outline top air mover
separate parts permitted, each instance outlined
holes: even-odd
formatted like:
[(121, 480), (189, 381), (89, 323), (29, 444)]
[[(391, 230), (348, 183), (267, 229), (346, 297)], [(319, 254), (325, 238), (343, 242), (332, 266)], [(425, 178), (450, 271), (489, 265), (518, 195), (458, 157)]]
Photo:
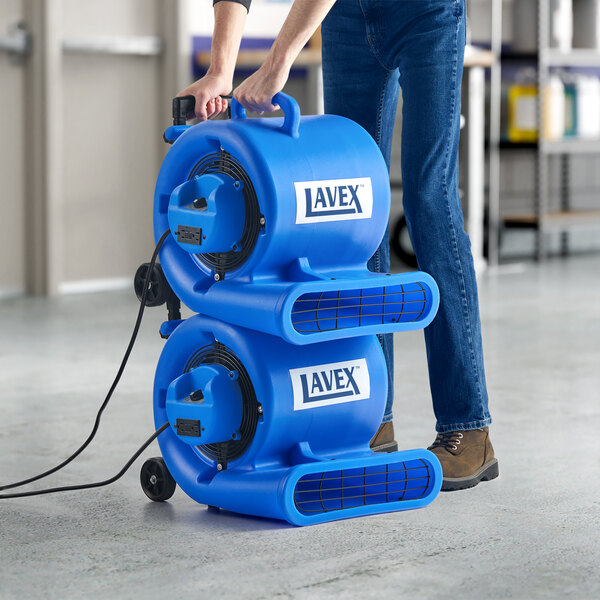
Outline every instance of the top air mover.
[(175, 486), (159, 487), (171, 474), (184, 491), (199, 502), (243, 513), (281, 519), (300, 525), (424, 506), (433, 500), (441, 487), (441, 469), (435, 455), (423, 449), (374, 455), (368, 445), (382, 419), (387, 392), (386, 364), (376, 334), (424, 327), (434, 318), (439, 302), (437, 286), (431, 277), (421, 272), (398, 275), (370, 273), (365, 266), (385, 231), (389, 209), (389, 180), (385, 163), (373, 139), (356, 123), (331, 115), (301, 117), (296, 101), (281, 93), (272, 100), (284, 109), (284, 118), (248, 120), (242, 107), (233, 99), (231, 120), (202, 123), (192, 127), (176, 124), (164, 133), (173, 144), (162, 165), (156, 188), (154, 222), (156, 238), (171, 230), (159, 254), (163, 271), (175, 294), (198, 314), (184, 321), (178, 318), (162, 324), (161, 333), (168, 339), (157, 368), (154, 393), (155, 420), (158, 426), (168, 421), (171, 426), (158, 438), (166, 465), (155, 458), (145, 465), (141, 477), (148, 495), (158, 501), (169, 497)]
[(438, 309), (436, 285), (427, 274), (393, 275), (373, 274), (365, 266), (377, 248), (388, 222), (390, 195), (388, 171), (377, 145), (366, 131), (348, 119), (332, 115), (301, 117), (295, 100), (281, 93), (277, 98), (286, 115), (282, 118), (246, 120), (244, 109), (233, 99), (231, 120), (207, 122), (195, 127), (171, 127), (165, 134), (177, 139), (160, 169), (155, 196), (154, 223), (156, 239), (168, 228), (173, 233), (160, 252), (162, 267), (176, 294), (194, 311), (232, 323), (279, 336), (296, 345), (358, 335), (389, 332), (425, 327)]

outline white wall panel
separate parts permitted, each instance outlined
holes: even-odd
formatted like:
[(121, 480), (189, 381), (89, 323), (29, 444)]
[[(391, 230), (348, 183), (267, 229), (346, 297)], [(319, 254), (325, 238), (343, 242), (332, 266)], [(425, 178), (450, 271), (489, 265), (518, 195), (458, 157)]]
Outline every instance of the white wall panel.
[[(293, 0), (283, 0), (276, 2), (261, 0), (253, 0), (244, 31), (244, 37), (263, 38), (275, 38), (287, 16)], [(211, 36), (214, 23), (214, 16), (212, 0), (192, 0), (188, 5), (188, 18), (190, 30), (193, 35), (204, 36)]]
[[(62, 290), (77, 288), (73, 283), (83, 280), (130, 279), (139, 264), (148, 260), (153, 248), (152, 223), (153, 192), (162, 141), (162, 130), (157, 118), (160, 82), (160, 63), (158, 57), (151, 57), (66, 53), (63, 58), (63, 115), (64, 156), (63, 249), (64, 262)], [(64, 37), (151, 35), (158, 34), (158, 1), (140, 0), (63, 0)]]
[[(173, 2), (171, 0), (63, 0), (63, 31), (65, 36), (100, 35), (150, 35), (156, 33), (159, 27), (157, 6), (159, 2)], [(202, 3), (206, 0), (197, 0)]]
[(161, 134), (157, 121), (157, 69), (155, 61), (142, 58), (80, 55), (64, 57), (64, 199), (63, 207), (64, 237), (64, 281), (132, 276), (139, 263), (147, 260), (152, 251), (152, 203)]
[[(24, 65), (13, 64), (7, 52), (0, 52), (0, 130), (1, 134), (0, 151), (0, 225), (2, 232), (0, 236), (0, 297), (23, 292), (25, 285), (25, 268), (23, 235), (24, 215), (24, 156), (23, 133), (24, 114), (23, 107)], [(21, 0), (0, 0), (0, 35), (7, 33), (9, 25), (23, 18)]]

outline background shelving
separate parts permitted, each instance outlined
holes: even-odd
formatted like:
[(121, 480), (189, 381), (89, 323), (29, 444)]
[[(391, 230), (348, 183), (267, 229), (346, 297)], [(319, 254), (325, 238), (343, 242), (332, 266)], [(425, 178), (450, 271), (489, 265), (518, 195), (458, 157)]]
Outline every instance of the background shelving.
[[(577, 138), (572, 136), (556, 140), (543, 139), (545, 114), (548, 109), (545, 91), (548, 87), (551, 73), (558, 69), (581, 69), (600, 68), (600, 51), (593, 49), (574, 48), (566, 52), (550, 47), (551, 0), (537, 0), (537, 49), (522, 51), (500, 48), (499, 53), (501, 65), (506, 68), (522, 65), (530, 65), (536, 69), (538, 95), (536, 102), (537, 124), (540, 140), (533, 142), (514, 142), (490, 136), (489, 146), (490, 156), (490, 193), (489, 200), (490, 222), (489, 248), (490, 264), (494, 265), (499, 253), (499, 246), (491, 247), (499, 241), (501, 227), (534, 229), (535, 233), (535, 257), (542, 261), (548, 254), (547, 239), (549, 233), (561, 232), (561, 251), (566, 254), (569, 249), (569, 232), (574, 229), (589, 228), (598, 228), (600, 224), (600, 201), (591, 209), (573, 210), (571, 185), (572, 173), (571, 158), (577, 156), (600, 155), (600, 139)], [(493, 178), (494, 169), (499, 170), (500, 158), (494, 159), (494, 153), (515, 151), (534, 152), (534, 197), (533, 210), (501, 211), (500, 195)], [(492, 18), (492, 39), (501, 37), (502, 19)], [(551, 206), (551, 179), (558, 184), (558, 206)], [(492, 83), (490, 89), (490, 100), (498, 102), (496, 94), (501, 95), (501, 87)], [(501, 1), (495, 9), (501, 11)], [(498, 166), (493, 165), (494, 160), (498, 160)]]

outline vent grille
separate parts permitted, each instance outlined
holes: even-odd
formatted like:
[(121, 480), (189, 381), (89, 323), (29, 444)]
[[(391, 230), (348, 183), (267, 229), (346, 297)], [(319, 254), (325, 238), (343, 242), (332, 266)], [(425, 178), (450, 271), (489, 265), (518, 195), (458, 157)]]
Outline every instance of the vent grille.
[(427, 495), (433, 482), (433, 477), (428, 463), (421, 459), (381, 465), (307, 474), (297, 482), (294, 492), (294, 502), (297, 509), (303, 515), (312, 515), (364, 506), (421, 499)]
[(336, 290), (303, 294), (294, 303), (291, 315), (293, 327), (300, 333), (304, 334), (384, 324), (418, 322), (423, 316), (429, 303), (426, 289), (422, 284), (415, 282), (388, 286), (363, 289)]
[(186, 373), (203, 364), (214, 364), (223, 366), (230, 371), (234, 370), (238, 372), (238, 381), (242, 394), (243, 415), (240, 430), (240, 439), (197, 446), (200, 451), (206, 456), (225, 466), (229, 462), (241, 456), (248, 448), (255, 434), (259, 416), (259, 404), (250, 378), (242, 363), (235, 353), (217, 340), (214, 345), (205, 346), (196, 351), (189, 360), (184, 371)]
[(220, 253), (205, 253), (196, 255), (199, 261), (211, 269), (220, 274), (232, 271), (242, 266), (251, 254), (255, 246), (261, 227), (260, 221), (261, 217), (257, 196), (250, 177), (238, 160), (225, 151), (205, 155), (192, 169), (188, 179), (192, 179), (205, 174), (224, 174), (236, 181), (242, 181), (244, 185), (242, 192), (245, 204), (245, 222), (239, 250)]

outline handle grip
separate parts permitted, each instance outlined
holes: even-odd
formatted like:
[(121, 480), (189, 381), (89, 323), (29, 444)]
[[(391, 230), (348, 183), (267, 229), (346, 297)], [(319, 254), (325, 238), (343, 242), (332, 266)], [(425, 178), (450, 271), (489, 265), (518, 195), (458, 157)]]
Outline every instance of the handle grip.
[[(288, 135), (295, 138), (299, 137), (300, 110), (296, 100), (283, 92), (279, 92), (272, 99), (272, 104), (278, 104), (284, 113), (284, 121), (280, 129)], [(247, 117), (245, 108), (234, 98), (231, 101), (231, 114), (232, 118), (242, 119)]]
[(176, 97), (172, 99), (172, 108), (173, 126), (186, 125), (187, 115), (191, 113), (193, 116), (195, 109), (195, 97), (189, 94), (188, 96)]
[[(190, 95), (172, 98), (172, 110), (173, 124), (174, 126), (185, 125), (189, 115), (192, 114), (192, 119), (195, 111), (195, 97)], [(230, 95), (221, 95), (221, 98), (228, 100), (233, 97)]]
[[(284, 121), (280, 129), (288, 135), (297, 139), (299, 135), (300, 109), (295, 99), (283, 92), (279, 92), (272, 98), (272, 103), (280, 106), (284, 113)], [(187, 115), (195, 113), (195, 97), (191, 95), (173, 98), (172, 104), (173, 126), (185, 125), (187, 120)], [(247, 117), (245, 108), (233, 97), (230, 104), (231, 118), (242, 119)]]

